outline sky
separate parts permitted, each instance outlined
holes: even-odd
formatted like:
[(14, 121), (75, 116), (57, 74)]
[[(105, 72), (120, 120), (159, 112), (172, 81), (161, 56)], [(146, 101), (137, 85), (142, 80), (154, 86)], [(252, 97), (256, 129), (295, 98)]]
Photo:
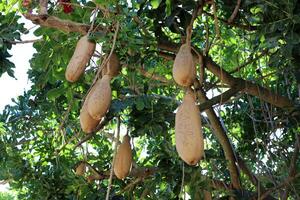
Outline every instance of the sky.
[[(16, 79), (9, 76), (5, 73), (0, 78), (0, 90), (2, 95), (0, 97), (0, 113), (4, 109), (5, 105), (12, 103), (11, 99), (16, 97), (24, 93), (24, 91), (29, 89), (31, 85), (28, 79), (27, 72), (29, 65), (29, 61), (35, 51), (36, 50), (32, 47), (32, 43), (25, 44), (17, 44), (13, 46), (10, 52), (12, 56), (10, 59), (15, 65), (16, 68), (14, 70)], [(35, 39), (33, 32), (34, 29), (32, 29), (29, 34), (23, 35), (21, 37), (23, 41), (28, 40)], [(24, 22), (26, 28), (31, 28), (35, 26), (35, 25), (28, 21), (23, 18), (19, 22)]]
[[(9, 76), (5, 73), (0, 78), (0, 89), (1, 93), (0, 100), (0, 112), (1, 114), (5, 106), (12, 103), (12, 98), (16, 98), (18, 96), (23, 94), (26, 90), (30, 89), (31, 85), (30, 81), (28, 79), (27, 71), (30, 65), (29, 62), (35, 50), (32, 46), (32, 43), (28, 43), (26, 44), (18, 44), (14, 45), (9, 53), (13, 56), (9, 60), (14, 63), (16, 68), (14, 70), (16, 79)], [(34, 28), (28, 34), (20, 36), (23, 41), (28, 40), (37, 39), (33, 34)], [(28, 21), (23, 18), (19, 21), (25, 23), (25, 27), (29, 29), (30, 28), (35, 27), (35, 25)], [(9, 190), (9, 184), (0, 184), (0, 192), (5, 192)]]

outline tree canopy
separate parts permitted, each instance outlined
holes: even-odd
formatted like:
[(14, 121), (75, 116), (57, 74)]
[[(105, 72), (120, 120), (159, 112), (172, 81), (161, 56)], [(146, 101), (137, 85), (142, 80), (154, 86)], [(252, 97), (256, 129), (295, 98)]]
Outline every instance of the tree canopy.
[[(109, 199), (300, 199), (300, 162), (299, 157), (300, 133), (300, 0), (238, 0), (234, 1), (224, 0), (141, 0), (137, 1), (97, 0), (92, 1), (82, 0), (1, 0), (0, 8), (0, 76), (6, 73), (14, 78), (14, 64), (9, 59), (11, 46), (26, 42), (32, 42), (36, 51), (30, 61), (29, 78), (32, 83), (31, 89), (15, 99), (12, 105), (7, 105), (0, 115), (0, 180), (9, 183), (12, 189), (17, 190), (19, 199), (105, 199), (109, 187)], [(191, 87), (197, 98), (197, 105), (200, 110), (204, 140), (204, 157), (194, 166), (187, 165), (178, 155), (175, 146), (175, 111), (182, 102), (186, 88), (177, 85), (172, 76), (174, 59), (180, 47), (189, 37), (194, 61), (197, 65), (197, 76)], [(112, 100), (109, 110), (92, 133), (82, 132), (79, 116), (85, 98), (97, 79), (101, 79), (104, 66), (114, 51), (120, 61), (121, 72), (111, 80)], [(83, 75), (74, 83), (68, 82), (65, 77), (66, 68), (73, 54), (79, 39), (86, 34), (97, 46)], [(125, 179), (120, 180), (114, 176), (109, 181), (115, 147), (126, 133), (131, 137), (133, 162), (131, 171)], [(32, 41), (21, 41), (20, 36), (29, 32), (18, 20), (22, 16), (38, 26), (33, 34), (41, 39)], [(85, 168), (84, 174), (79, 176), (76, 169), (83, 163)]]

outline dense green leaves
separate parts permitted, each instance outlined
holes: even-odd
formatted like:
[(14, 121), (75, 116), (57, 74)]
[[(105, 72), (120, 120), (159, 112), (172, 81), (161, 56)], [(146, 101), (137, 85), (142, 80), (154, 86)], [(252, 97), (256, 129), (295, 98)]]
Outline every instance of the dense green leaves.
[(15, 12), (10, 12), (6, 14), (3, 13), (4, 10), (0, 10), (0, 63), (0, 76), (6, 72), (9, 76), (14, 77), (14, 73), (13, 69), (15, 66), (9, 59), (10, 55), (9, 51), (12, 47), (13, 42), (17, 40), (20, 40), (20, 32), (24, 32), (25, 30), (22, 23), (21, 25), (17, 22), (20, 17), (21, 16), (17, 16)]
[[(181, 199), (184, 192), (191, 199), (203, 199), (204, 191), (211, 191), (215, 199), (223, 199), (231, 195), (238, 199), (249, 199), (256, 195), (257, 188), (241, 168), (239, 172), (243, 190), (232, 190), (228, 162), (214, 128), (206, 115), (202, 111), (202, 121), (205, 140), (205, 158), (195, 167), (184, 165), (177, 154), (175, 146), (174, 131), (175, 112), (183, 96), (183, 89), (175, 85), (171, 75), (172, 61), (165, 59), (175, 55), (171, 52), (161, 51), (156, 47), (161, 41), (179, 43), (184, 40), (185, 30), (190, 21), (196, 2), (192, 1), (149, 0), (137, 1), (72, 1), (74, 11), (68, 14), (64, 13), (61, 5), (49, 1), (48, 10), (50, 15), (80, 23), (91, 24), (92, 12), (98, 3), (100, 9), (94, 21), (94, 27), (105, 27), (112, 31), (106, 34), (92, 31), (89, 36), (99, 45), (84, 74), (77, 83), (68, 83), (65, 79), (64, 73), (80, 35), (75, 32), (66, 33), (54, 28), (40, 27), (35, 30), (34, 34), (43, 38), (32, 45), (36, 50), (30, 61), (29, 77), (32, 84), (31, 89), (14, 100), (13, 104), (6, 107), (0, 115), (0, 180), (8, 181), (13, 189), (17, 190), (19, 199), (93, 199), (104, 199), (108, 185), (107, 176), (111, 167), (113, 147), (111, 139), (117, 127), (116, 117), (121, 116), (121, 135), (127, 133), (133, 138), (132, 142), (135, 167), (155, 168), (154, 172), (139, 177), (131, 176), (123, 180), (113, 180), (111, 199)], [(227, 1), (216, 1), (221, 37), (216, 39), (216, 24), (214, 20), (211, 4), (205, 5), (203, 13), (194, 22), (192, 41), (194, 47), (203, 51), (225, 70), (229, 72), (235, 77), (244, 79), (286, 96), (295, 102), (299, 102), (300, 64), (300, 31), (299, 1), (262, 1), (242, 1), (238, 14), (231, 25), (226, 22), (235, 8), (235, 2)], [(221, 106), (215, 106), (214, 111), (218, 114), (220, 125), (226, 132), (237, 157), (240, 157), (265, 189), (273, 188), (288, 177), (293, 155), (295, 141), (299, 133), (299, 120), (296, 108), (291, 114), (290, 110), (280, 109), (264, 102), (259, 97), (254, 97), (241, 92)], [(117, 22), (121, 25), (114, 46), (122, 65), (122, 72), (111, 80), (112, 102), (104, 128), (83, 144), (79, 142), (87, 136), (81, 130), (79, 120), (79, 112), (105, 54), (109, 53), (113, 45), (113, 41)], [(0, 75), (6, 72), (13, 77), (13, 64), (8, 60), (12, 42), (20, 39), (20, 34), (24, 32), (23, 25), (16, 22), (19, 18), (14, 11), (0, 14)], [(202, 86), (210, 97), (225, 91), (227, 85), (206, 69), (205, 80)], [(90, 164), (84, 177), (75, 176), (74, 170), (78, 163), (84, 160)], [(295, 180), (289, 189), (290, 199), (298, 199), (299, 180)], [(105, 177), (95, 181), (87, 181), (90, 177), (95, 175), (95, 170)], [(284, 187), (271, 193), (276, 197), (282, 194)], [(212, 179), (223, 182), (219, 188), (212, 183)], [(295, 170), (300, 171), (300, 162), (295, 160)], [(11, 8), (7, 3), (4, 7)]]

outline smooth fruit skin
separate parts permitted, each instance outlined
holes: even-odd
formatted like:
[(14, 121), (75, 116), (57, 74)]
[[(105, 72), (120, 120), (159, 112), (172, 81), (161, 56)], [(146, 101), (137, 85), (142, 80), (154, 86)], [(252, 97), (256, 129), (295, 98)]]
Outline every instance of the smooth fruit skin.
[[(80, 112), (80, 121), (81, 129), (86, 133), (90, 133), (94, 131), (98, 124), (99, 124), (100, 120), (96, 120), (92, 118), (88, 112), (87, 107), (87, 101), (86, 99), (85, 101)], [(87, 98), (88, 100), (89, 95), (88, 94)]]
[(192, 53), (191, 52), (191, 46), (188, 44), (183, 44), (180, 48), (175, 58), (172, 71), (173, 77), (176, 83), (181, 86), (186, 87), (192, 85), (196, 77), (196, 68)]
[(118, 177), (116, 178), (122, 179), (126, 178), (130, 171), (132, 163), (132, 152), (130, 142), (130, 138), (128, 135), (124, 135), (122, 143), (119, 146), (117, 152), (114, 165), (114, 174)]
[(175, 135), (176, 149), (181, 159), (185, 161), (188, 165), (193, 165), (197, 164), (202, 157), (204, 153), (204, 144), (202, 131), (201, 126), (201, 121), (199, 109), (195, 103), (195, 97), (191, 91), (188, 91), (185, 95), (182, 103), (179, 107), (176, 114), (175, 121)]
[(85, 35), (78, 41), (75, 50), (71, 59), (70, 60), (66, 70), (65, 75), (66, 79), (70, 82), (74, 82), (78, 80), (85, 70), (87, 64), (91, 58), (95, 50), (96, 44), (88, 40), (88, 36), (86, 35)]
[(120, 72), (121, 68), (120, 66), (120, 62), (118, 57), (116, 53), (114, 52), (113, 52), (110, 58), (107, 63), (104, 67), (102, 71), (102, 76), (107, 75), (111, 75), (109, 76), (116, 77)]
[(110, 106), (112, 98), (111, 94), (111, 90), (110, 83), (111, 77), (108, 75), (104, 75), (102, 78), (97, 81), (93, 87), (90, 92), (89, 97), (87, 100), (87, 108), (88, 112), (92, 118), (96, 120), (100, 120), (106, 113)]

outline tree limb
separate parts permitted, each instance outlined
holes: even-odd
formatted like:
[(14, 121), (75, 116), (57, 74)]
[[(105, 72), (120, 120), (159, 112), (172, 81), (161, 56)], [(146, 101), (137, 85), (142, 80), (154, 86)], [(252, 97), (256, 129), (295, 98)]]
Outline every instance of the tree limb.
[[(240, 28), (244, 30), (251, 31), (253, 31), (258, 30), (259, 26), (255, 26), (242, 24), (233, 23), (235, 22), (229, 23), (227, 20), (220, 18), (217, 19), (227, 25), (234, 27)], [(214, 15), (206, 11), (203, 12), (208, 16), (213, 18), (214, 16)]]
[(242, 88), (240, 85), (235, 86), (237, 87), (233, 87), (225, 92), (220, 94), (220, 95), (214, 97), (205, 101), (199, 105), (200, 112), (201, 111), (205, 111), (205, 110), (210, 108), (214, 105), (219, 103), (219, 105), (221, 105), (227, 101), (233, 96), (239, 92)]
[[(227, 71), (223, 69), (217, 64), (209, 57), (204, 57), (203, 56), (205, 65), (209, 71), (210, 71), (214, 74), (223, 82), (227, 84), (232, 87), (237, 85), (237, 84), (242, 86), (243, 88), (244, 86), (244, 92), (257, 97), (271, 104), (281, 108), (292, 108), (294, 107), (294, 103), (289, 99), (288, 98), (275, 93), (270, 90), (259, 85), (251, 82), (247, 80), (244, 80), (240, 78), (236, 78), (231, 75)], [(166, 41), (159, 41), (158, 46), (158, 48), (164, 50), (173, 52), (177, 52), (179, 48), (179, 45)]]
[(98, 125), (95, 130), (96, 131), (91, 132), (93, 133), (88, 134), (80, 141), (75, 145), (74, 149), (75, 149), (82, 144), (89, 140), (93, 137), (94, 137), (96, 133), (102, 129), (112, 118), (113, 120), (113, 116), (105, 116), (103, 119)]
[[(241, 187), (240, 181), (239, 178), (239, 173), (238, 169), (236, 165), (236, 157), (229, 139), (217, 116), (215, 112), (212, 108), (209, 108), (205, 111), (214, 130), (213, 131), (224, 151), (225, 157), (228, 162), (228, 166), (232, 183), (233, 187), (236, 189), (240, 189)], [(205, 94), (205, 93), (200, 87), (199, 83), (195, 82), (195, 87), (197, 90), (197, 95), (199, 99), (203, 102), (208, 101), (208, 99)]]
[(260, 199), (262, 200), (264, 199), (273, 192), (279, 190), (281, 188), (286, 186), (298, 178), (300, 178), (300, 173), (296, 174), (295, 176), (289, 177), (284, 181), (280, 184), (272, 188), (271, 188), (261, 195)]
[[(71, 21), (69, 20), (64, 20), (54, 16), (46, 15), (36, 15), (28, 13), (27, 13), (23, 16), (27, 19), (31, 21), (35, 24), (37, 24), (46, 27), (58, 29), (68, 33), (71, 32), (77, 32), (83, 35), (87, 34), (90, 27), (90, 25)], [(104, 35), (109, 31), (105, 28), (98, 26), (94, 29), (93, 30), (94, 32), (98, 32)]]
[(237, 3), (234, 10), (232, 14), (228, 20), (228, 23), (231, 24), (234, 20), (236, 17), (238, 13), (239, 7), (240, 9), (241, 1), (242, 0), (237, 0)]

